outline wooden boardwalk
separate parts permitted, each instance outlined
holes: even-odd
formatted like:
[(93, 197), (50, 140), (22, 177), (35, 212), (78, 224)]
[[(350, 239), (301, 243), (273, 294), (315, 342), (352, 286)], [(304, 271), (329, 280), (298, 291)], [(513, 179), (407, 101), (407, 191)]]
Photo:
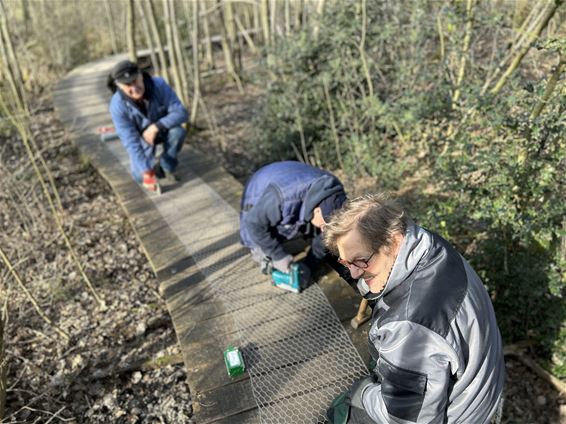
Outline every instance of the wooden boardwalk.
[[(105, 87), (107, 75), (113, 64), (126, 57), (115, 56), (85, 65), (72, 71), (58, 86), (53, 94), (56, 110), (80, 149), (112, 187), (129, 217), (160, 283), (160, 292), (166, 301), (183, 354), (197, 423), (323, 423), (325, 406), (356, 377), (363, 374), (368, 355), (366, 346), (367, 326), (353, 333), (346, 324), (355, 313), (360, 298), (332, 273), (323, 277), (320, 282), (298, 295), (272, 287), (239, 243), (238, 212), (242, 186), (209, 158), (190, 148), (190, 139), (180, 156), (181, 182), (165, 187), (162, 196), (147, 195), (130, 177), (127, 155), (118, 140), (103, 143), (95, 132), (96, 128), (113, 124), (107, 111), (110, 93)], [(222, 353), (229, 344), (241, 347), (248, 369), (244, 375), (234, 379), (227, 376)], [(347, 335), (353, 336), (354, 345)]]

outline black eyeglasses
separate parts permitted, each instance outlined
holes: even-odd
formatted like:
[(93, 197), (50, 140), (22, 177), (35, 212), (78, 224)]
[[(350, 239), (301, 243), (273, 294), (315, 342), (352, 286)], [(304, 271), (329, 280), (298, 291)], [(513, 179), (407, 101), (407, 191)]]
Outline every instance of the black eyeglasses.
[(339, 263), (347, 268), (350, 268), (350, 266), (354, 266), (360, 269), (364, 269), (368, 268), (369, 264), (369, 261), (372, 259), (376, 252), (374, 252), (366, 259), (356, 259), (352, 261), (351, 262), (341, 258), (337, 258)]

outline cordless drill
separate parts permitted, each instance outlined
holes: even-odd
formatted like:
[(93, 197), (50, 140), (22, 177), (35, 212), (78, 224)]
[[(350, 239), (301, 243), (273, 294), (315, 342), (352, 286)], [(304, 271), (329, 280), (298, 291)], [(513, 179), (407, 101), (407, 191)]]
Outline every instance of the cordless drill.
[(300, 277), (301, 277), (300, 273), (299, 264), (294, 263), (290, 267), (290, 272), (286, 273), (276, 270), (271, 271), (271, 276), (272, 284), (280, 288), (291, 291), (298, 294), (301, 290)]

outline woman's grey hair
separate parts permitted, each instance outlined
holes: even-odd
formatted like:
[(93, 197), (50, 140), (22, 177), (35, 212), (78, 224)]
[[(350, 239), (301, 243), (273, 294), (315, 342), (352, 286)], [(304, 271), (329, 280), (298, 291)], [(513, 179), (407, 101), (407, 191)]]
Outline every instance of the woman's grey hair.
[(389, 246), (395, 233), (405, 234), (407, 228), (408, 218), (406, 213), (402, 207), (386, 193), (379, 193), (362, 196), (347, 202), (342, 208), (332, 215), (330, 222), (324, 228), (324, 240), (327, 247), (333, 254), (338, 255), (337, 240), (356, 228), (369, 248), (376, 252), (382, 248)]

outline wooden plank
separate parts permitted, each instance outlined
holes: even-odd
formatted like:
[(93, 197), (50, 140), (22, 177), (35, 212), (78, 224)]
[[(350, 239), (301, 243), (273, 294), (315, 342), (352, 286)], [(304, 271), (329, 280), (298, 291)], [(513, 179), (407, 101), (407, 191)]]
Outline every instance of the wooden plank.
[(187, 149), (190, 153), (186, 161), (186, 165), (196, 174), (212, 188), (229, 204), (237, 211), (239, 211), (241, 198), (243, 190), (242, 186), (238, 181), (219, 166), (216, 161), (207, 157), (196, 149), (188, 147)]
[(225, 418), (223, 418), (214, 421), (214, 424), (259, 424), (261, 423), (260, 419), (260, 415), (258, 409), (254, 409), (249, 411), (248, 411)]
[(223, 419), (229, 422), (228, 418), (250, 411), (256, 408), (256, 403), (253, 397), (250, 380), (246, 379), (238, 382), (209, 391), (193, 393), (193, 407), (194, 417), (199, 424), (206, 424), (218, 421)]
[[(192, 393), (212, 390), (242, 380), (250, 378), (247, 373), (234, 378), (228, 376), (224, 361), (223, 352), (229, 345), (234, 346), (239, 346), (239, 336), (236, 334), (220, 337), (211, 332), (209, 337), (205, 338), (191, 338), (190, 330), (184, 333), (178, 333), (179, 339), (183, 339), (180, 343), (182, 347), (187, 373), (187, 381)], [(197, 324), (198, 327), (202, 326), (206, 327), (206, 320)], [(230, 316), (225, 316), (226, 321), (232, 320)]]

